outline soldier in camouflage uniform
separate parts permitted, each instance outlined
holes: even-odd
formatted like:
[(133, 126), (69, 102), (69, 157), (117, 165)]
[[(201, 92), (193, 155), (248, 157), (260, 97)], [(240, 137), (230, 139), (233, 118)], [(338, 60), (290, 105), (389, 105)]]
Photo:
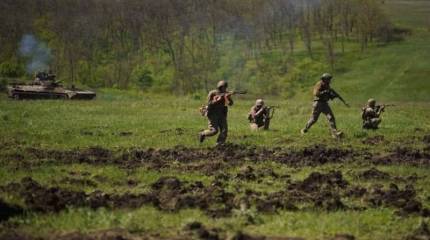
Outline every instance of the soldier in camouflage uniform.
[(376, 106), (376, 102), (375, 99), (369, 99), (366, 107), (363, 108), (362, 116), (363, 122), (363, 126), (362, 124), (363, 129), (378, 129), (379, 124), (381, 123), (381, 119), (380, 116), (386, 107), (382, 106)]
[(207, 136), (208, 137), (214, 136), (219, 133), (217, 140), (217, 145), (222, 145), (226, 140), (228, 131), (227, 116), (228, 110), (228, 106), (233, 106), (233, 101), (231, 97), (231, 93), (227, 92), (228, 83), (223, 80), (218, 82), (217, 89), (209, 92), (208, 97), (207, 117), (209, 122), (208, 129), (203, 131), (199, 133), (199, 141), (203, 142)]
[(250, 126), (252, 130), (257, 130), (261, 128), (265, 129), (263, 130), (267, 130), (269, 129), (270, 121), (270, 115), (269, 117), (270, 112), (268, 108), (266, 107), (264, 102), (263, 99), (256, 99), (256, 104), (252, 107), (248, 116), (248, 120), (250, 121)]
[(339, 96), (331, 89), (330, 84), (332, 77), (329, 73), (324, 73), (321, 77), (321, 79), (315, 86), (313, 91), (314, 99), (312, 114), (304, 129), (301, 130), (301, 133), (304, 134), (310, 129), (312, 125), (316, 123), (321, 113), (325, 114), (329, 123), (332, 135), (334, 138), (338, 138), (342, 136), (342, 132), (337, 130), (335, 118), (333, 113), (328, 103), (328, 101), (334, 98)]

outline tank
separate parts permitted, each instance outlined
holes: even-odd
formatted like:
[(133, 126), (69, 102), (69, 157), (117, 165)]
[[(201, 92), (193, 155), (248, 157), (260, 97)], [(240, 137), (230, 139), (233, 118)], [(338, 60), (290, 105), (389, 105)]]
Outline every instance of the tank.
[(68, 89), (62, 86), (59, 82), (55, 81), (55, 75), (48, 75), (42, 76), (38, 73), (33, 83), (27, 84), (18, 84), (18, 83), (8, 86), (8, 95), (9, 97), (17, 100), (22, 99), (55, 99), (90, 100), (96, 98), (96, 93), (92, 91), (82, 90), (74, 88)]

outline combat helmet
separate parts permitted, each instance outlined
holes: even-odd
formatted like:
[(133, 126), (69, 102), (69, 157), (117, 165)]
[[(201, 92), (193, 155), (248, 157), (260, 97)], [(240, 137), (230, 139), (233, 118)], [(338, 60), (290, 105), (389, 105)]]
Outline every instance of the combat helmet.
[(263, 106), (264, 104), (264, 100), (262, 99), (257, 99), (256, 102), (256, 106)]
[(228, 83), (224, 80), (222, 80), (217, 83), (217, 88), (220, 89), (222, 87), (228, 88), (226, 87), (228, 87)]
[(331, 80), (332, 79), (332, 75), (329, 73), (324, 73), (323, 75), (322, 73), (321, 80)]
[(376, 105), (376, 100), (372, 98), (370, 98), (367, 103), (368, 103), (368, 106), (372, 107)]

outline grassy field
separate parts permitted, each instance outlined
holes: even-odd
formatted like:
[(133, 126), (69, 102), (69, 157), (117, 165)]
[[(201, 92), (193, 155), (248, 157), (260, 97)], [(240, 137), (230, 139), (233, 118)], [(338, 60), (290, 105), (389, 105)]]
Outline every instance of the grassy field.
[[(266, 98), (268, 105), (279, 105), (270, 131), (250, 132), (246, 116), (256, 97), (252, 94), (237, 98), (229, 113), (229, 132), (227, 148), (213, 148), (216, 139), (212, 138), (200, 145), (196, 134), (207, 126), (207, 120), (199, 115), (198, 108), (205, 102), (205, 96), (163, 96), (144, 93), (99, 90), (96, 101), (12, 101), (1, 95), (0, 103), (0, 200), (25, 210), (5, 220), (6, 207), (1, 204), (0, 239), (10, 239), (12, 234), (43, 237), (49, 239), (70, 239), (80, 233), (106, 239), (108, 230), (127, 239), (145, 238), (202, 239), (231, 238), (239, 231), (255, 236), (278, 236), (301, 237), (308, 239), (331, 239), (337, 234), (350, 234), (359, 239), (403, 239), (412, 234), (430, 215), (429, 143), (430, 139), (430, 83), (427, 79), (430, 67), (430, 36), (427, 19), (430, 1), (386, 1), (386, 9), (396, 24), (413, 29), (412, 34), (403, 41), (381, 46), (375, 46), (363, 53), (348, 51), (340, 67), (349, 70), (335, 76), (333, 87), (351, 103), (351, 108), (347, 108), (338, 101), (332, 102), (339, 129), (346, 133), (342, 140), (331, 139), (324, 115), (305, 137), (298, 133), (309, 118), (312, 102), (309, 88), (298, 94), (292, 99)], [(361, 129), (361, 108), (370, 96), (382, 102), (397, 104), (384, 113), (381, 128), (377, 131), (365, 131)], [(185, 229), (185, 225), (195, 221), (204, 223), (206, 234)], [(207, 199), (205, 204), (196, 203), (184, 206), (172, 200), (197, 199)], [(168, 177), (182, 190), (178, 192), (162, 181), (163, 177)], [(221, 210), (228, 211), (224, 216), (213, 216)], [(149, 195), (157, 200), (145, 200)], [(322, 176), (313, 178), (318, 171)], [(213, 157), (212, 151), (221, 155)]]
[[(104, 194), (141, 194), (151, 190), (151, 185), (163, 176), (174, 176), (183, 181), (201, 181), (209, 187), (221, 171), (235, 177), (245, 165), (257, 169), (272, 168), (280, 175), (289, 175), (291, 181), (303, 180), (313, 172), (327, 173), (331, 170), (338, 170), (349, 183), (372, 188), (376, 183), (385, 186), (395, 183), (403, 187), (409, 183), (394, 178), (407, 178), (413, 174), (419, 178), (413, 183), (423, 206), (430, 206), (428, 198), (430, 194), (428, 168), (408, 164), (376, 165), (367, 161), (361, 156), (351, 164), (333, 163), (311, 166), (296, 167), (271, 161), (270, 156), (263, 162), (241, 162), (227, 166), (212, 173), (204, 173), (198, 170), (183, 170), (181, 162), (161, 169), (155, 169), (144, 164), (129, 169), (117, 164), (57, 163), (54, 155), (37, 158), (28, 153), (29, 149), (65, 151), (72, 149), (78, 152), (93, 146), (122, 152), (131, 149), (161, 148), (167, 149), (180, 145), (195, 148), (213, 147), (215, 139), (209, 139), (201, 146), (197, 140), (197, 133), (207, 125), (206, 120), (199, 116), (197, 109), (203, 100), (156, 96), (147, 96), (143, 94), (121, 93), (105, 90), (96, 101), (83, 102), (65, 101), (12, 101), (4, 99), (0, 102), (1, 116), (2, 168), (0, 172), (1, 185), (20, 182), (24, 177), (30, 177), (43, 186), (55, 187), (88, 193), (101, 190)], [(251, 234), (271, 236), (294, 236), (312, 239), (328, 238), (340, 233), (352, 234), (360, 239), (398, 239), (407, 235), (418, 226), (423, 218), (416, 214), (400, 217), (395, 212), (396, 208), (384, 207), (370, 208), (358, 200), (344, 197), (343, 201), (350, 206), (364, 206), (366, 210), (325, 210), (304, 205), (301, 211), (280, 210), (276, 213), (260, 213), (252, 207), (244, 212), (238, 210), (229, 218), (211, 218), (198, 209), (182, 209), (177, 212), (162, 211), (149, 205), (133, 209), (87, 208), (71, 207), (54, 214), (31, 212), (25, 215), (12, 218), (3, 227), (3, 231), (7, 231), (9, 225), (15, 226), (19, 231), (40, 236), (77, 231), (86, 233), (102, 229), (123, 228), (135, 234), (159, 233), (166, 237), (177, 235), (186, 224), (192, 221), (199, 221), (211, 227), (218, 227), (229, 233), (241, 230)], [(346, 137), (341, 140), (333, 140), (329, 133), (326, 118), (322, 117), (308, 135), (301, 137), (299, 131), (310, 115), (310, 102), (268, 100), (269, 104), (281, 106), (276, 114), (271, 130), (266, 132), (250, 132), (246, 119), (246, 115), (253, 99), (236, 99), (236, 105), (230, 109), (230, 122), (229, 143), (270, 148), (279, 147), (298, 151), (306, 147), (321, 144), (337, 149), (350, 149), (384, 155), (399, 147), (404, 147), (421, 150), (426, 146), (422, 140), (430, 131), (430, 123), (426, 120), (430, 117), (429, 104), (424, 102), (393, 102), (399, 105), (386, 111), (380, 131), (362, 131), (360, 123), (360, 103), (354, 102), (350, 109), (336, 101), (332, 105), (337, 117), (339, 128), (345, 132)], [(286, 185), (285, 179), (264, 177), (262, 181), (235, 179), (226, 182), (226, 189), (250, 189), (263, 192), (275, 192), (284, 189)], [(376, 180), (357, 179), (356, 175), (374, 166), (393, 177), (388, 179)], [(2, 198), (9, 203), (15, 203), (24, 207), (28, 204), (22, 195), (2, 190)], [(384, 139), (373, 144), (366, 141), (382, 135)], [(202, 164), (210, 164), (211, 159), (202, 159)], [(252, 224), (248, 222), (249, 214), (254, 219)], [(130, 186), (129, 181), (137, 183)]]

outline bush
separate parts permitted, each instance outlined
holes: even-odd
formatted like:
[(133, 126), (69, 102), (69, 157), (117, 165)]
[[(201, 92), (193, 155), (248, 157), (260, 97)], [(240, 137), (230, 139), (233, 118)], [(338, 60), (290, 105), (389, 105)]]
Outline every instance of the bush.
[(151, 88), (154, 82), (154, 80), (152, 76), (152, 72), (144, 67), (139, 66), (135, 68), (132, 73), (132, 78), (133, 82), (141, 89), (144, 90)]
[(16, 61), (12, 60), (10, 61), (6, 61), (0, 64), (0, 76), (2, 77), (15, 78), (23, 76), (25, 73), (25, 71), (22, 65)]

